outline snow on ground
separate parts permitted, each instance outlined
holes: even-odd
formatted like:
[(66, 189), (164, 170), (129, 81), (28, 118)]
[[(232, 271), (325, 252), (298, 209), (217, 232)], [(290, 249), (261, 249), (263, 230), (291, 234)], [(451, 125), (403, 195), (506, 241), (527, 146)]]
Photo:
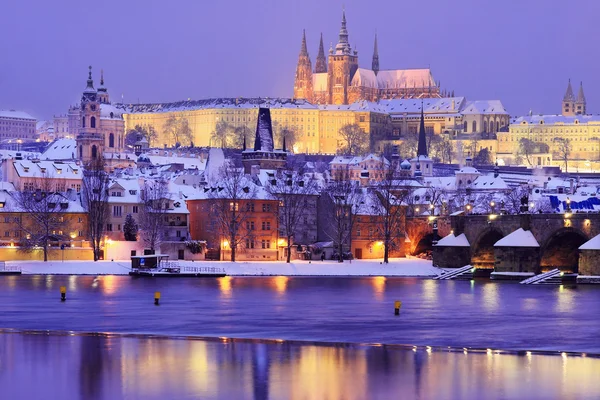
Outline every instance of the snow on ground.
[[(183, 261), (176, 261), (181, 266), (195, 266), (222, 267), (227, 274), (233, 276), (267, 276), (271, 275), (298, 276), (393, 276), (432, 277), (437, 275), (443, 270), (432, 266), (432, 261), (413, 258), (390, 259), (387, 265), (381, 264), (381, 260), (356, 260), (340, 263), (333, 261), (294, 261), (289, 264), (282, 262), (247, 262)], [(23, 274), (44, 274), (109, 275), (127, 275), (131, 264), (128, 259), (121, 261), (101, 261), (97, 262), (87, 261), (51, 261), (46, 263), (39, 261), (6, 261), (7, 269), (20, 268)]]

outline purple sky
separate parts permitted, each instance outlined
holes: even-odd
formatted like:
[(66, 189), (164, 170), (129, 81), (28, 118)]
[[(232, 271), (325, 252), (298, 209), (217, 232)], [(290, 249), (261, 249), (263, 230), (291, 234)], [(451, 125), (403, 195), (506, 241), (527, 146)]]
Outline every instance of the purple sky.
[[(250, 96), (291, 97), (296, 63), (300, 46), (302, 29), (306, 29), (313, 66), (317, 51), (319, 34), (323, 32), (326, 47), (337, 41), (343, 1), (305, 0), (216, 1), (200, 0), (106, 0), (95, 2), (76, 0), (3, 0), (0, 30), (0, 107), (26, 110), (41, 120), (63, 112), (77, 101), (85, 85), (88, 64), (93, 66), (96, 81), (102, 67), (112, 100), (119, 100), (122, 93), (126, 102), (165, 102), (193, 98)], [(470, 99), (501, 99), (511, 115), (525, 114), (531, 109), (536, 113), (558, 113), (569, 76), (577, 86), (582, 79), (588, 101), (588, 112), (600, 113), (600, 82), (597, 78), (600, 3), (596, 0), (371, 0), (345, 0), (350, 43), (358, 47), (360, 66), (370, 67), (374, 33), (378, 32), (381, 69), (431, 67), (436, 80), (441, 80), (442, 86)]]

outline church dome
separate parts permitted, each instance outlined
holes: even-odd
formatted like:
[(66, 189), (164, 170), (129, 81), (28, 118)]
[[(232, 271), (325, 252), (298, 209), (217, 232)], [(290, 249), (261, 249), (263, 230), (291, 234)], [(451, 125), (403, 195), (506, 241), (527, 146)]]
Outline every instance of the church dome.
[(404, 160), (400, 165), (400, 168), (403, 170), (409, 170), (411, 169), (411, 165), (409, 161), (408, 160)]
[(119, 109), (110, 104), (101, 104), (100, 107), (100, 118), (103, 119), (112, 119), (121, 120), (123, 119), (122, 114), (122, 110)]

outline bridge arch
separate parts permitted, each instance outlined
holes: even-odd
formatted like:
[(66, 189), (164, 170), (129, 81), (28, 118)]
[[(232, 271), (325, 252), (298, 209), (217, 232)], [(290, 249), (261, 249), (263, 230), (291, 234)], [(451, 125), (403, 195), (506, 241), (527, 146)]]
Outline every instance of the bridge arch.
[(433, 240), (434, 236), (433, 232), (426, 234), (422, 236), (418, 242), (412, 255), (418, 255), (423, 253), (427, 253), (430, 254), (433, 250)]
[(471, 264), (478, 269), (493, 269), (495, 264), (494, 249), (494, 244), (505, 236), (500, 229), (493, 227), (488, 227), (476, 239), (472, 246)]
[(542, 246), (540, 250), (540, 267), (543, 272), (557, 268), (565, 272), (578, 273), (579, 252), (578, 248), (584, 243), (589, 240), (587, 235), (577, 228), (567, 227), (558, 230), (551, 234), (550, 236)]

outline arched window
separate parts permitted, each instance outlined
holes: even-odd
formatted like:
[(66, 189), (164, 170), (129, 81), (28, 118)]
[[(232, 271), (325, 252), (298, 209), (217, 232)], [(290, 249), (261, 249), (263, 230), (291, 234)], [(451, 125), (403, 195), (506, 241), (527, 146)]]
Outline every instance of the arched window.
[(79, 157), (80, 159), (83, 158), (83, 149), (81, 144), (79, 147)]
[(114, 144), (114, 135), (115, 134), (111, 133), (109, 135), (109, 146), (110, 148), (114, 148), (115, 147)]
[(472, 131), (473, 133), (477, 132), (477, 123), (478, 122), (474, 121), (472, 123)]
[(96, 128), (96, 119), (93, 115), (90, 119), (90, 127), (92, 128)]
[(487, 131), (487, 121), (484, 121), (483, 124), (483, 133), (486, 133)]
[(85, 121), (85, 117), (83, 117), (82, 120), (82, 127), (85, 128), (86, 126)]
[(97, 149), (96, 145), (93, 145), (91, 150), (91, 155), (93, 159), (97, 158)]
[(496, 121), (496, 132), (499, 132), (500, 130), (500, 122), (498, 121)]
[(468, 129), (468, 122), (466, 121), (464, 121), (464, 133), (466, 133)]

